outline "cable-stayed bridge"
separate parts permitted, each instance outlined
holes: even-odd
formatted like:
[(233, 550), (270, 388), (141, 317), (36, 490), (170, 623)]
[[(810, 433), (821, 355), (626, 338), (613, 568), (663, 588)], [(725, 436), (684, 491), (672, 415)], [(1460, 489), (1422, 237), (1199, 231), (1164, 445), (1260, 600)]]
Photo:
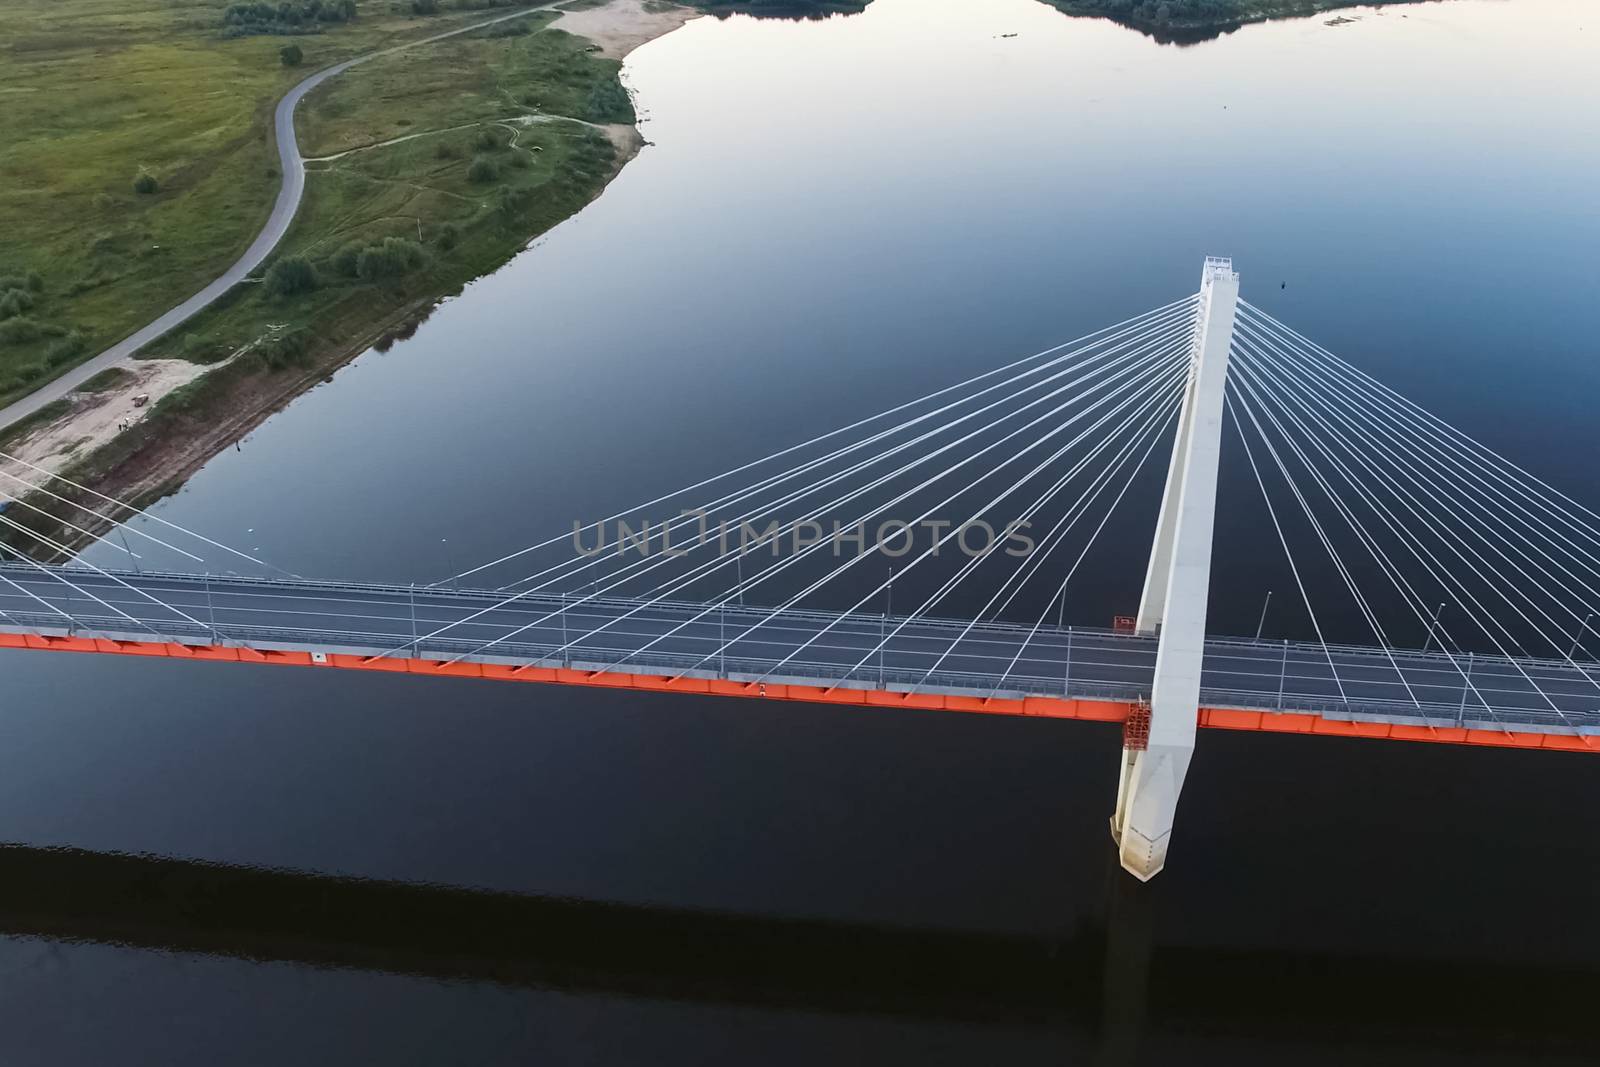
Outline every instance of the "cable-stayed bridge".
[[(259, 662), (848, 704), (1122, 721), (1124, 751), (1112, 827), (1125, 867), (1145, 879), (1162, 867), (1198, 726), (1600, 752), (1600, 667), (1586, 645), (1600, 592), (1600, 517), (1243, 300), (1230, 262), (1207, 260), (1200, 293), (962, 382), (426, 586), (314, 581), (275, 571), (263, 561), (0, 452), (0, 532), (14, 548), (0, 567), (0, 646)], [(1233, 472), (1261, 509), (1248, 523), (1277, 552), (1271, 563), (1304, 616), (1299, 639), (1226, 638), (1206, 628), (1223, 438), (1235, 445)], [(1122, 575), (1116, 549), (1134, 538), (1150, 545), (1138, 613), (1111, 630), (1067, 624), (1086, 580)], [(123, 561), (105, 568), (74, 556), (68, 542), (94, 541)], [(1167, 470), (1153, 537), (1137, 502), (1154, 494), (1163, 461)], [(1222, 537), (1247, 537), (1226, 512)], [(209, 560), (261, 576), (218, 573)]]

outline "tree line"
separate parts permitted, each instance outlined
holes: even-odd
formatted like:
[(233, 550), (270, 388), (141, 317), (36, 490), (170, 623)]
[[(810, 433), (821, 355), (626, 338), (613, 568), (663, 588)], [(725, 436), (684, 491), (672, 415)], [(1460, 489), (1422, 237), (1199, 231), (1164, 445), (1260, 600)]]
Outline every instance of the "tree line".
[(253, 2), (232, 4), (225, 9), (223, 16), (224, 36), (233, 37), (260, 34), (298, 34), (318, 32), (324, 24), (341, 24), (354, 20), (358, 14), (356, 0), (282, 0), (278, 4), (257, 0)]

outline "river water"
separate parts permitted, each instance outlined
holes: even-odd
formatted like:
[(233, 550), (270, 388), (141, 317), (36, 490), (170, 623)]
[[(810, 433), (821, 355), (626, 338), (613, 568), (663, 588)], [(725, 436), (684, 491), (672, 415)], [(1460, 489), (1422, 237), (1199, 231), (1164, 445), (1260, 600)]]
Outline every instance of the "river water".
[[(876, 0), (864, 14), (813, 22), (701, 19), (633, 54), (626, 67), (652, 142), (591, 207), (443, 307), (408, 342), (366, 354), (210, 464), (157, 511), (306, 575), (426, 581), (1193, 291), (1204, 254), (1232, 255), (1249, 299), (1580, 499), (1600, 500), (1594, 465), (1600, 227), (1600, 20), (1587, 0), (1457, 0), (1252, 27), (1180, 48), (1025, 0)], [(1, 663), (0, 838), (626, 900), (1025, 932), (1063, 932), (1103, 914), (1118, 734), (1086, 725), (807, 708), (211, 665), (11, 654)], [(1169, 868), (1152, 888), (1155, 945), (1260, 951), (1296, 958), (1351, 951), (1407, 962), (1505, 960), (1539, 970), (1595, 965), (1599, 778), (1579, 757), (1207, 733), (1191, 771)], [(657, 1062), (857, 1060), (1063, 1062), (1093, 1043), (1084, 1033), (626, 1001), (13, 939), (0, 946), (0, 1021), (7, 1063), (166, 1062)], [(1270, 581), (1255, 570), (1260, 532), (1223, 522), (1213, 629), (1248, 633)], [(1344, 1062), (1336, 1035), (1275, 1043), (1151, 1036), (1145, 1052)], [(1137, 598), (1142, 546), (1131, 536), (1126, 568), (1106, 570), (1076, 621), (1096, 624)], [(1437, 1062), (1520, 1062), (1519, 1053), (1445, 1043)], [(1348, 990), (1351, 1017), (1403, 989)], [(1514, 1021), (1516, 990), (1484, 991)]]

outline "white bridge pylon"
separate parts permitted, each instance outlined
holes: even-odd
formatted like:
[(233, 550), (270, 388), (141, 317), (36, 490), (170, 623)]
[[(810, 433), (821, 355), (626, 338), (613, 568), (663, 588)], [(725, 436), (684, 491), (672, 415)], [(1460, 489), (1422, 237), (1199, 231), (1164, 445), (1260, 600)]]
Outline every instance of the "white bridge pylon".
[(1126, 731), (1112, 831), (1123, 868), (1145, 882), (1164, 868), (1178, 800), (1195, 745), (1211, 563), (1224, 396), (1240, 281), (1230, 259), (1208, 257), (1204, 265), (1190, 371), (1136, 626), (1141, 633), (1159, 632), (1158, 650), (1151, 694), (1147, 742), (1140, 724)]

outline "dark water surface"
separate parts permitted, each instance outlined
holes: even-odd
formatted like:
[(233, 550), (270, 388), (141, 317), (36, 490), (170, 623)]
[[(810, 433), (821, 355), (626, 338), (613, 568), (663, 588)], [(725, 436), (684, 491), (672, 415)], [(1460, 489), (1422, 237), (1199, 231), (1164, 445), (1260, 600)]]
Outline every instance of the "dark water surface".
[[(627, 64), (652, 143), (593, 206), (439, 311), (411, 340), (362, 358), (210, 464), (159, 512), (307, 575), (427, 581), (1193, 291), (1203, 254), (1233, 255), (1249, 299), (1580, 499), (1600, 502), (1595, 464), (1600, 272), (1600, 17), (1585, 0), (1468, 0), (1260, 26), (1183, 49), (1025, 0), (876, 0), (864, 15), (811, 23), (700, 20), (636, 53)], [(0, 840), (138, 851), (634, 901), (1051, 934), (1103, 917), (1118, 734), (1079, 724), (794, 707), (247, 667), (8, 654), (0, 662)], [(1571, 756), (1206, 733), (1187, 784), (1170, 864), (1148, 901), (1155, 945), (1523, 966), (1598, 967), (1599, 763)], [(8, 1063), (395, 1062), (1073, 1062), (1096, 1042), (1083, 1030), (832, 1016), (610, 998), (14, 939), (0, 942), (0, 1061)], [(1262, 564), (1260, 519), (1224, 487), (1212, 629), (1247, 633), (1278, 572)], [(1147, 1056), (1346, 1062), (1337, 1029), (1292, 1039), (1151, 1035)], [(1149, 521), (1074, 607), (1072, 621), (1098, 624), (1137, 601)], [(1523, 1062), (1523, 1045), (1464, 1044), (1441, 1035), (1431, 1062)], [(1409, 995), (1375, 970), (1347, 995), (1350, 1017)], [(1515, 1036), (1518, 989), (1481, 991)], [(1363, 1052), (1423, 1063), (1418, 1049)]]

